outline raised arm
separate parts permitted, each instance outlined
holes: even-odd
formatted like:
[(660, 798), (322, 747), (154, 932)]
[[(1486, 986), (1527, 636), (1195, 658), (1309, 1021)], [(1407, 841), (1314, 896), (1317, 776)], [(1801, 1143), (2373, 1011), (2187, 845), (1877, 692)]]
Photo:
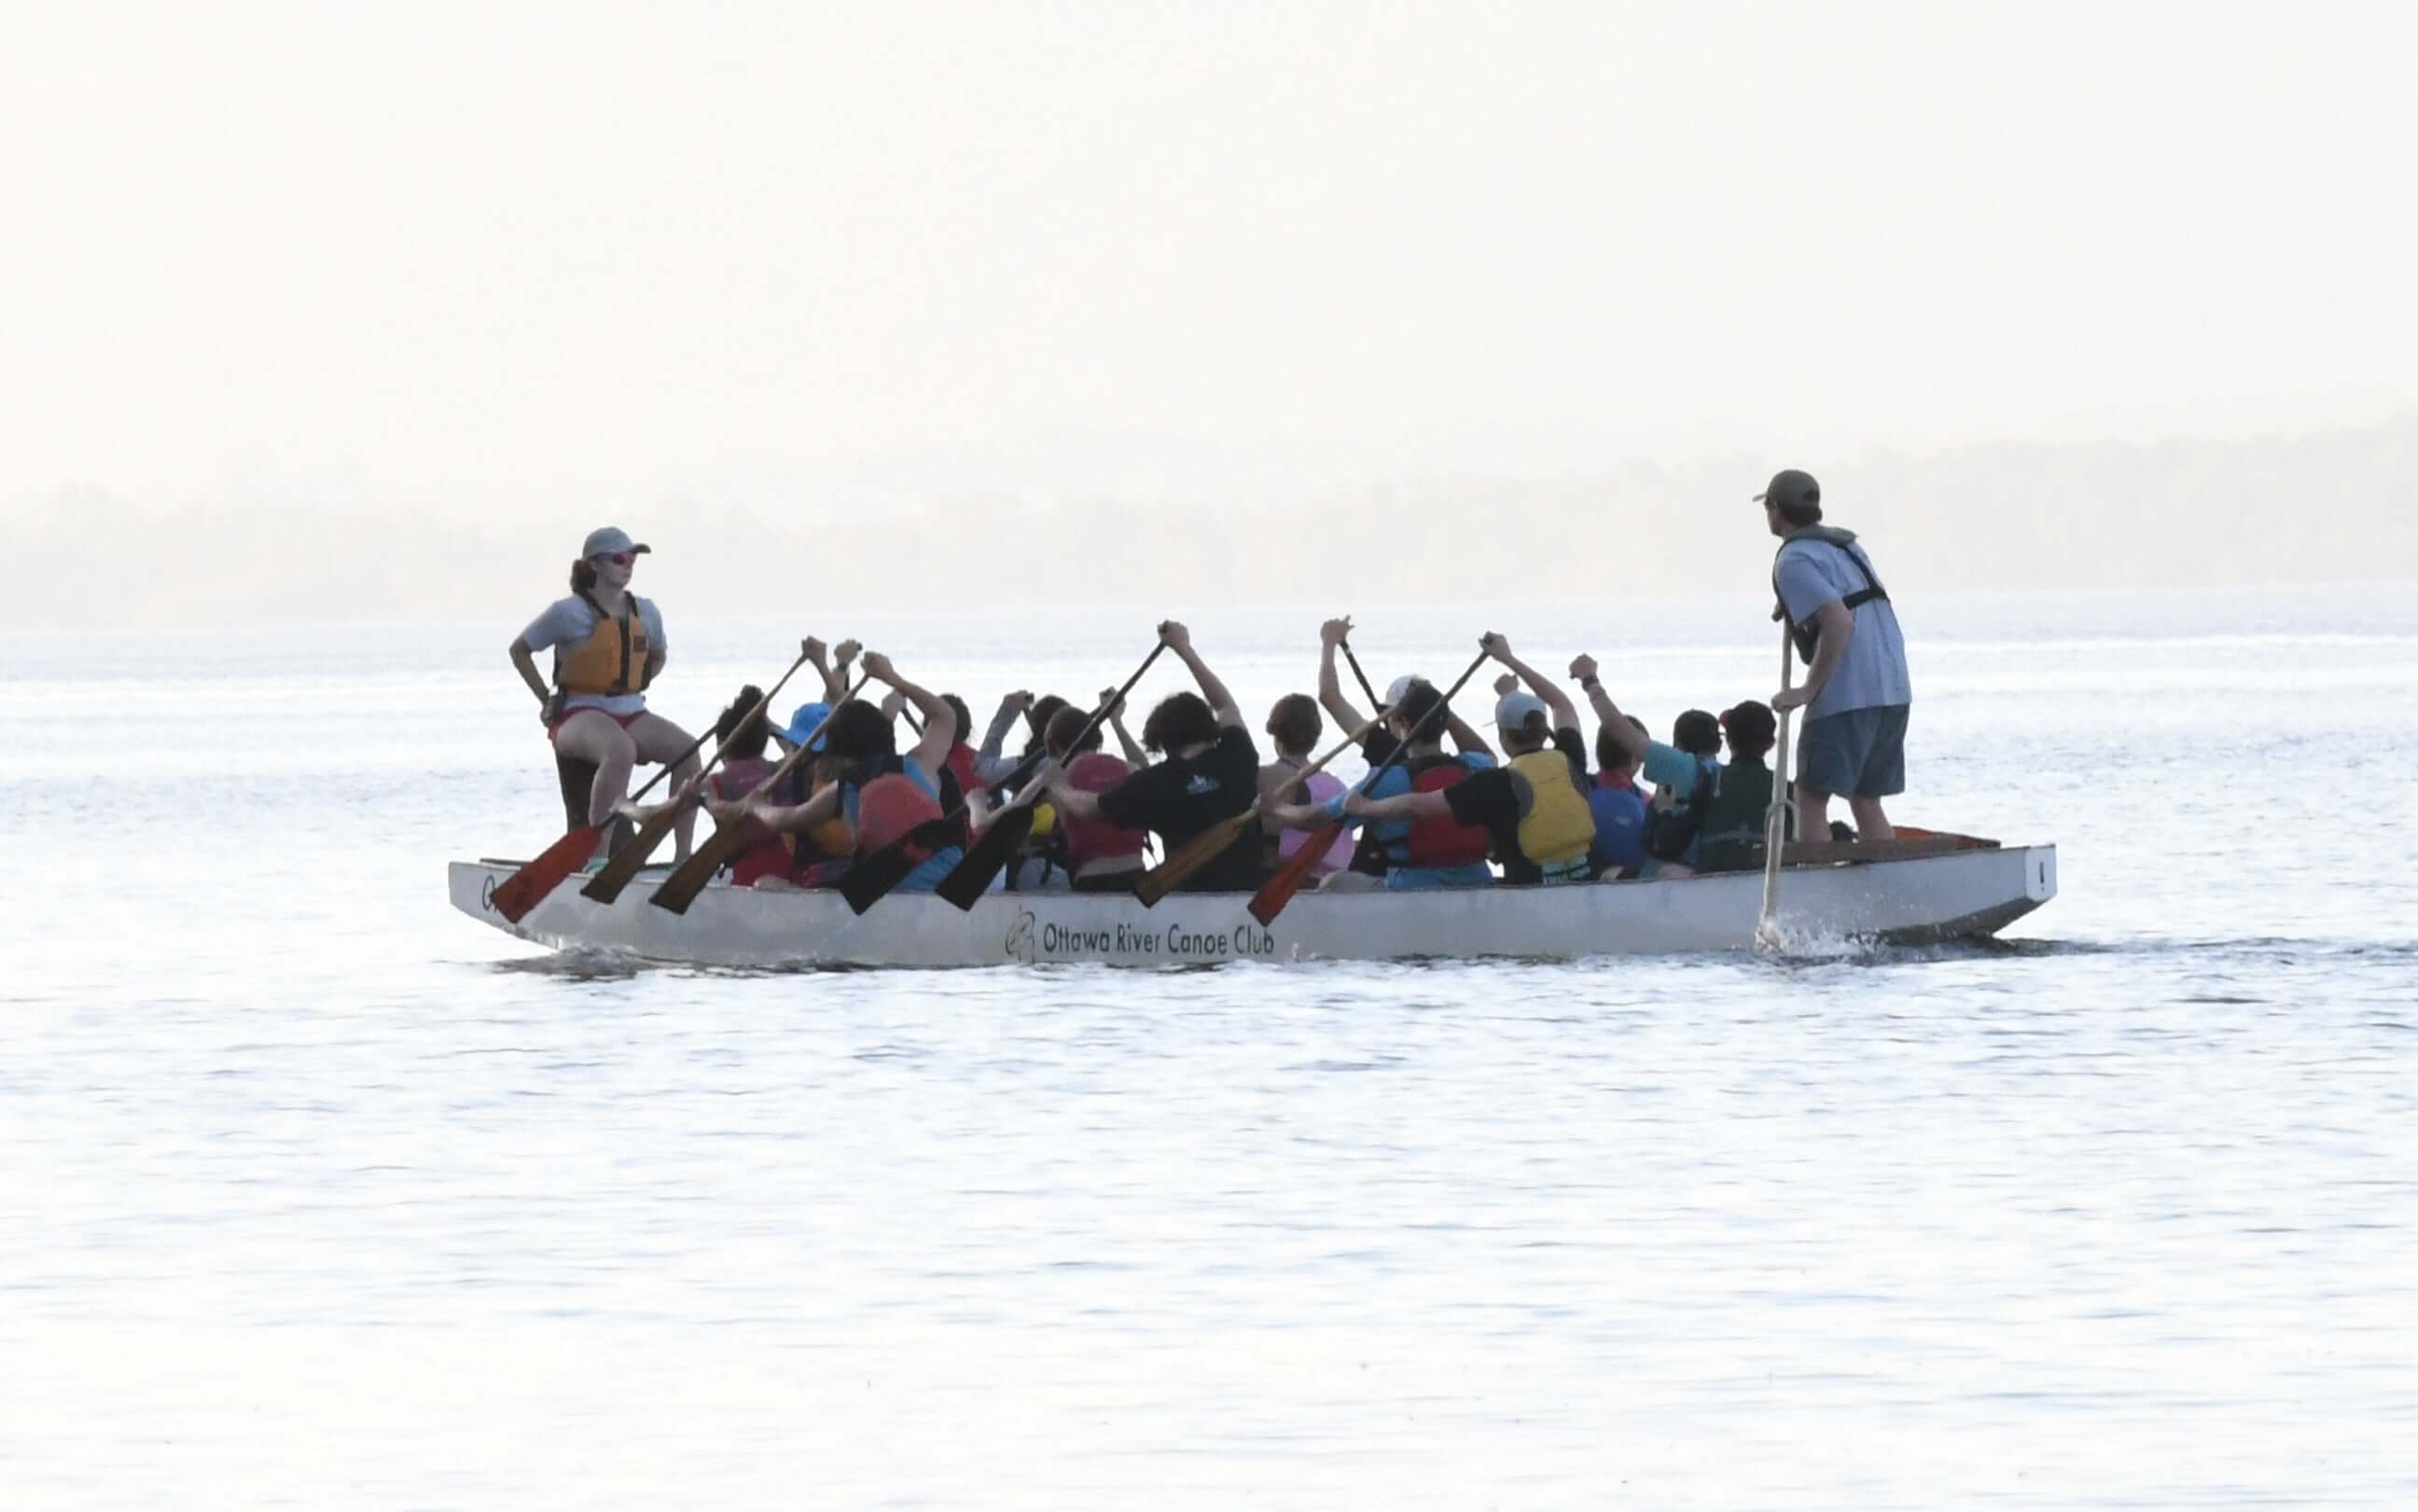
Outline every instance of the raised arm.
[(1321, 706), (1345, 728), (1357, 728), (1367, 718), (1350, 700), (1340, 685), (1337, 665), (1338, 651), (1353, 629), (1351, 619), (1346, 617), (1325, 620), (1321, 628), (1321, 657), (1318, 686)]
[(1636, 763), (1645, 762), (1649, 743), (1648, 736), (1634, 725), (1605, 692), (1598, 673), (1598, 664), (1591, 655), (1581, 654), (1570, 663), (1569, 674), (1588, 695), (1594, 710), (1603, 728), (1610, 732), (1615, 743)]
[(1507, 638), (1498, 633), (1490, 632), (1481, 640), (1481, 649), (1519, 677), (1547, 706), (1553, 729), (1577, 728), (1579, 721), (1575, 707), (1559, 688), (1515, 655)]
[(1005, 735), (1033, 703), (1033, 695), (1028, 691), (1018, 690), (1003, 697), (977, 751), (975, 765), (976, 775), (985, 783), (997, 783), (1011, 775), (1018, 764), (1018, 759), (1002, 756)]
[(1115, 688), (1101, 691), (1099, 707), (1107, 707), (1109, 710), (1106, 722), (1117, 737), (1124, 757), (1129, 766), (1139, 769), (1148, 764), (1148, 755), (1127, 729), (1122, 719), (1125, 702)]
[(1160, 639), (1187, 665), (1219, 725), (1243, 728), (1247, 726), (1229, 690), (1200, 657), (1191, 645), (1188, 629), (1180, 622), (1169, 620), (1159, 626)]
[(1463, 755), (1482, 755), (1492, 759), (1494, 754), (1491, 745), (1477, 729), (1466, 723), (1458, 712), (1447, 707), (1446, 713), (1446, 728), (1460, 753)]
[(935, 782), (956, 740), (956, 714), (939, 695), (899, 676), (887, 655), (867, 651), (863, 659), (866, 675), (891, 685), (923, 714), (923, 731), (909, 756)]

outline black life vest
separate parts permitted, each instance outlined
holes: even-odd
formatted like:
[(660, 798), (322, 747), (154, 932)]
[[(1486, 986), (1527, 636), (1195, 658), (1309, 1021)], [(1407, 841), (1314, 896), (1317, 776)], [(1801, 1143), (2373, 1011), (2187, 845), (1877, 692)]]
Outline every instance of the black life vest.
[[(1865, 586), (1844, 596), (1840, 603), (1851, 614), (1867, 602), (1890, 602), (1888, 593), (1851, 545), (1857, 539), (1854, 532), (1818, 525), (1794, 529), (1782, 542), (1780, 551), (1799, 541), (1813, 541), (1840, 549)], [(1800, 660), (1810, 665), (1818, 649), (1818, 633), (1815, 621), (1810, 619), (1800, 624), (1791, 621), (1790, 632)], [(1778, 552), (1771, 575), (1776, 603), (1770, 618), (1778, 622), (1789, 617), (1778, 585)]]
[(1698, 821), (1696, 871), (1702, 872), (1749, 869), (1761, 864), (1772, 794), (1773, 772), (1763, 763), (1742, 764), (1735, 761), (1719, 770)]
[(1699, 776), (1689, 796), (1677, 805), (1653, 812), (1647, 821), (1645, 839), (1648, 854), (1659, 860), (1676, 863), (1684, 859), (1698, 838), (1706, 814), (1719, 789), (1719, 768), (1716, 764), (1699, 756)]

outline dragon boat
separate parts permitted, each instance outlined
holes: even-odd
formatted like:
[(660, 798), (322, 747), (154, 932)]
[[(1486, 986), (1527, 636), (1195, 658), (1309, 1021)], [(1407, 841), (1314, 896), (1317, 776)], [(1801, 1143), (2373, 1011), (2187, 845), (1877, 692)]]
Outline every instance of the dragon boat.
[[(1129, 895), (994, 892), (964, 912), (932, 894), (890, 894), (859, 917), (835, 892), (754, 890), (710, 884), (681, 915), (649, 903), (665, 869), (648, 868), (608, 907), (583, 897), (574, 877), (513, 924), (494, 909), (494, 893), (520, 865), (508, 860), (451, 863), (450, 901), (467, 916), (551, 950), (612, 953), (651, 962), (732, 968), (960, 968), (1070, 963), (1155, 967), (1229, 963), (1512, 958), (1543, 959), (1751, 950), (1759, 918), (1762, 875), (1752, 872), (1545, 888), (1502, 887), (1428, 892), (1301, 893), (1266, 926), (1249, 916), (1246, 893), (1174, 893), (1150, 909)], [(2010, 846), (1962, 835), (1935, 834), (1872, 845), (1792, 845), (1783, 871), (1779, 924), (1790, 939), (1926, 942), (1991, 936), (2055, 897), (2058, 876), (2054, 845)]]

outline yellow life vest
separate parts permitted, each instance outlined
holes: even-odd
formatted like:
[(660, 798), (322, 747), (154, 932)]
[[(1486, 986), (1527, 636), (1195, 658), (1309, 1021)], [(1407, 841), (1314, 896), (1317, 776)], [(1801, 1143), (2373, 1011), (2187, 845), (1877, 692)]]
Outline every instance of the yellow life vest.
[(1586, 799), (1572, 780), (1569, 759), (1558, 748), (1551, 747), (1510, 757), (1507, 766), (1524, 778), (1533, 794), (1532, 802), (1517, 826), (1516, 840), (1523, 858), (1549, 871), (1559, 865), (1584, 859), (1596, 834), (1593, 815)]
[(557, 688), (569, 695), (618, 696), (643, 692), (648, 685), (651, 645), (635, 596), (625, 598), (625, 614), (619, 619), (606, 615), (591, 597), (581, 595), (596, 617), (594, 625), (585, 641), (558, 649), (555, 668)]

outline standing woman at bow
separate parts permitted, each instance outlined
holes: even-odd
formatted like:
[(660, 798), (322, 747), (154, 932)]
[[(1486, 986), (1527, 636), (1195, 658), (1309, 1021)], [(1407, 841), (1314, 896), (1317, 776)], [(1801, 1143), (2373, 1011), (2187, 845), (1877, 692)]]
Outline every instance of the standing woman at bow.
[[(632, 771), (636, 764), (672, 762), (675, 787), (694, 775), (696, 766), (691, 737), (673, 723), (646, 710), (645, 692), (664, 667), (668, 649), (658, 606), (629, 591), (637, 556), (650, 551), (616, 527), (590, 531), (570, 573), (571, 594), (547, 606), (509, 647), (511, 663), (541, 704), (542, 717), (559, 759), (592, 764), (595, 772), (588, 798), (588, 822), (604, 826), (627, 792)], [(675, 827), (676, 857), (686, 858), (691, 848), (695, 810), (688, 809)], [(535, 652), (554, 651), (552, 685), (536, 670)]]

